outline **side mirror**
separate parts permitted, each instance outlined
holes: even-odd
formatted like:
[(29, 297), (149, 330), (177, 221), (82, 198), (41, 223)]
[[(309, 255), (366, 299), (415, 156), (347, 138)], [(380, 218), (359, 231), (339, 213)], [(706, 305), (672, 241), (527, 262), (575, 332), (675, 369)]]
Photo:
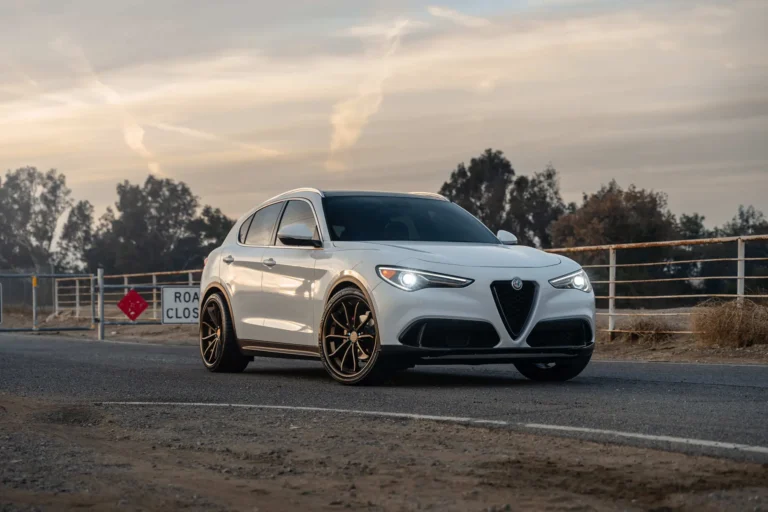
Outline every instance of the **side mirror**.
[(300, 246), (321, 247), (322, 243), (320, 240), (316, 239), (313, 232), (308, 228), (306, 224), (300, 223), (294, 223), (280, 228), (277, 236), (281, 243), (288, 246)]
[(497, 234), (497, 238), (505, 245), (517, 245), (518, 241), (517, 237), (511, 233), (505, 230), (499, 230)]

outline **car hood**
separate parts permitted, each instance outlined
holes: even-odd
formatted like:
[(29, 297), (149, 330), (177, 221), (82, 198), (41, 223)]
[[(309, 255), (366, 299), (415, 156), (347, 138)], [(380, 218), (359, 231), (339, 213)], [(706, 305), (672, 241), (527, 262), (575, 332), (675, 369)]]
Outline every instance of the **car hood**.
[(531, 247), (482, 244), (400, 242), (372, 242), (371, 245), (381, 246), (385, 248), (402, 250), (405, 258), (440, 264), (473, 267), (533, 268), (547, 267), (560, 264), (562, 258)]

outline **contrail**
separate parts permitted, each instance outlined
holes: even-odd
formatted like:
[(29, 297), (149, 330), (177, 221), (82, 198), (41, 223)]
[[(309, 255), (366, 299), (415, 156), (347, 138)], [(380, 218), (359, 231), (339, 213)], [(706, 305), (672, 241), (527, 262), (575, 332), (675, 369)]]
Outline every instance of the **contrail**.
[(173, 125), (165, 123), (154, 123), (148, 125), (161, 130), (181, 134), (193, 138), (204, 140), (220, 142), (233, 145), (254, 153), (263, 157), (274, 157), (279, 156), (283, 153), (279, 151), (255, 145), (240, 142), (224, 138), (215, 134), (194, 129), (182, 126)]
[(391, 66), (388, 59), (394, 55), (399, 47), (402, 34), (411, 22), (407, 20), (400, 20), (390, 29), (383, 34), (387, 42), (387, 49), (380, 61), (378, 67), (360, 86), (355, 96), (335, 104), (330, 120), (333, 129), (328, 158), (325, 165), (326, 169), (336, 171), (343, 170), (347, 167), (338, 154), (353, 147), (359, 139), (363, 130), (370, 118), (379, 111), (383, 98), (383, 83), (391, 74)]
[(491, 25), (490, 21), (484, 18), (467, 15), (455, 10), (437, 6), (430, 6), (426, 9), (432, 16), (449, 20), (459, 25), (472, 28), (485, 27)]
[(124, 141), (129, 148), (144, 159), (150, 172), (154, 174), (163, 174), (160, 165), (144, 143), (144, 130), (136, 120), (125, 107), (121, 97), (116, 91), (105, 84), (100, 80), (81, 48), (66, 38), (59, 38), (52, 43), (53, 48), (69, 59), (72, 67), (77, 73), (84, 77), (90, 89), (101, 96), (107, 103), (118, 108), (122, 117)]

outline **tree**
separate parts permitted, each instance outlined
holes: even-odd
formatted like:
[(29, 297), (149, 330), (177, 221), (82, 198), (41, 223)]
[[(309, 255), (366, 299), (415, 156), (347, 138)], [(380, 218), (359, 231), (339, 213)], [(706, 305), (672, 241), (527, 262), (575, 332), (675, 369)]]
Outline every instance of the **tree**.
[(544, 248), (552, 247), (550, 225), (565, 213), (566, 209), (560, 194), (557, 172), (550, 164), (545, 170), (535, 174), (530, 178), (523, 176), (517, 176), (509, 192), (508, 199), (508, 209), (504, 225), (506, 229), (516, 234), (523, 245), (537, 245)]
[(449, 181), (445, 182), (438, 192), (474, 215), (494, 232), (501, 228), (504, 224), (506, 219), (506, 203), (508, 187), (512, 184), (515, 173), (508, 159), (504, 157), (503, 152), (487, 149), (480, 157), (471, 159), (469, 168), (465, 167), (464, 163), (460, 163), (450, 176)]
[[(0, 183), (0, 265), (7, 267), (23, 267), (47, 265), (51, 264), (61, 270), (68, 270), (79, 265), (83, 258), (84, 247), (77, 241), (86, 239), (80, 229), (90, 225), (89, 213), (92, 209), (89, 202), (78, 203), (77, 208), (72, 208), (71, 190), (67, 187), (65, 176), (53, 169), (43, 173), (31, 166), (7, 172), (4, 183)], [(63, 221), (65, 227), (58, 236), (59, 227)]]
[(199, 202), (185, 183), (167, 179), (159, 179), (149, 175), (143, 185), (132, 185), (127, 180), (117, 186), (118, 202), (102, 216), (94, 238), (93, 247), (86, 253), (90, 270), (102, 265), (107, 273), (132, 273), (162, 271), (170, 269), (179, 270), (202, 267), (204, 258), (212, 248), (221, 243), (233, 224), (219, 209), (204, 206), (201, 216), (197, 214)]
[[(677, 232), (677, 224), (674, 216), (667, 207), (667, 197), (663, 193), (630, 187), (624, 191), (614, 180), (591, 195), (584, 194), (582, 205), (570, 213), (564, 215), (554, 222), (551, 228), (553, 243), (559, 247), (591, 246), (612, 244), (652, 242), (675, 239)], [(684, 292), (688, 286), (684, 281), (649, 283), (623, 283), (617, 285), (617, 295), (674, 295)], [(619, 269), (617, 278), (624, 281), (661, 279), (679, 277), (680, 268), (671, 264), (658, 266), (626, 267)], [(620, 264), (661, 262), (672, 261), (674, 252), (671, 248), (661, 247), (620, 251), (618, 258)], [(607, 250), (593, 253), (583, 253), (578, 257), (581, 264), (607, 265)], [(607, 270), (602, 268), (591, 271), (592, 277), (602, 281), (607, 280)], [(660, 306), (669, 304), (654, 302), (646, 305)], [(597, 295), (605, 295), (607, 290), (600, 288)]]
[(481, 156), (472, 159), (468, 168), (461, 162), (440, 189), (439, 193), (461, 206), (474, 215), (493, 231), (504, 229), (514, 233), (522, 244), (548, 247), (552, 244), (549, 228), (552, 222), (565, 212), (566, 208), (560, 196), (559, 184), (556, 170), (551, 166), (531, 177), (523, 176), (515, 177), (515, 172), (511, 164), (501, 151), (488, 149)]

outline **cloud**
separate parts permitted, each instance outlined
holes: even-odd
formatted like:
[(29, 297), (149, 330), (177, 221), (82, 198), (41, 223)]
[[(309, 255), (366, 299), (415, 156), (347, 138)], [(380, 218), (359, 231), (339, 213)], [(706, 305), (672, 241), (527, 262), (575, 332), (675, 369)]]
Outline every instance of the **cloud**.
[(455, 10), (438, 6), (428, 6), (427, 11), (433, 16), (439, 18), (446, 19), (464, 27), (475, 28), (486, 27), (491, 25), (490, 21), (484, 18), (467, 15)]
[(260, 146), (233, 141), (214, 134), (182, 126), (173, 125), (165, 123), (154, 123), (149, 126), (165, 131), (176, 133), (197, 139), (217, 142), (221, 142), (239, 147), (259, 157), (274, 157), (282, 155), (282, 152)]
[(382, 57), (377, 57), (375, 66), (360, 85), (356, 95), (334, 105), (330, 121), (333, 128), (328, 159), (325, 165), (327, 170), (337, 171), (346, 170), (346, 164), (342, 157), (344, 152), (355, 146), (370, 118), (378, 112), (383, 100), (383, 84), (391, 74), (391, 66), (390, 59), (397, 51), (403, 34), (412, 22), (408, 20), (400, 20), (394, 24), (385, 28), (377, 26), (368, 30), (358, 30), (359, 34), (384, 36), (386, 43), (386, 49)]
[(83, 50), (68, 38), (62, 37), (52, 42), (52, 47), (62, 55), (69, 59), (72, 69), (84, 79), (91, 90), (97, 94), (110, 105), (117, 107), (122, 120), (123, 135), (126, 145), (138, 155), (144, 159), (150, 172), (154, 174), (162, 174), (162, 170), (160, 165), (144, 143), (144, 130), (131, 113), (126, 109), (119, 93), (102, 82), (93, 69)]

